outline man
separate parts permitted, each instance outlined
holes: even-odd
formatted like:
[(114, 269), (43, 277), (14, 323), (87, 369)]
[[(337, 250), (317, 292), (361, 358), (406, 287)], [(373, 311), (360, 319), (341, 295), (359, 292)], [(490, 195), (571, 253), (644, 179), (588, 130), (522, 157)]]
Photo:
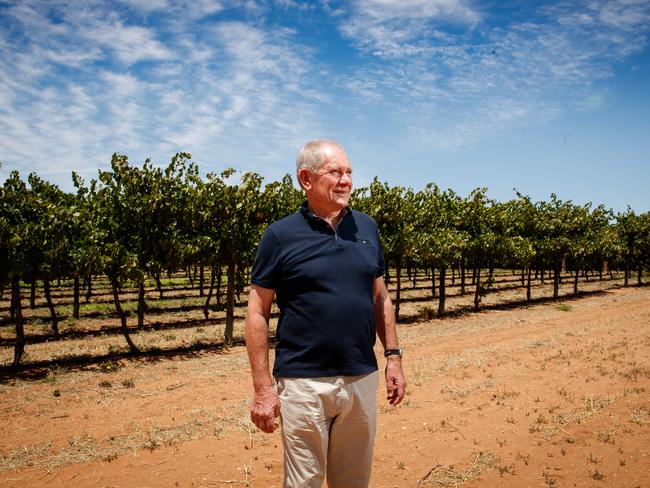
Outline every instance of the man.
[[(264, 432), (271, 433), (275, 428), (275, 418), (280, 416), (284, 453), (284, 488), (320, 488), (326, 476), (329, 488), (367, 488), (370, 479), (376, 419), (377, 362), (372, 348), (378, 335), (385, 349), (387, 399), (391, 405), (398, 405), (405, 395), (405, 383), (392, 306), (383, 278), (385, 264), (376, 224), (371, 217), (347, 208), (352, 186), (352, 168), (344, 149), (333, 141), (319, 140), (306, 143), (297, 158), (297, 178), (308, 199), (300, 211), (271, 224), (261, 240), (253, 269), (246, 321), (246, 339), (255, 393), (250, 419)], [(273, 373), (275, 384), (269, 372), (268, 345), (269, 318), (274, 294), (280, 311)]]

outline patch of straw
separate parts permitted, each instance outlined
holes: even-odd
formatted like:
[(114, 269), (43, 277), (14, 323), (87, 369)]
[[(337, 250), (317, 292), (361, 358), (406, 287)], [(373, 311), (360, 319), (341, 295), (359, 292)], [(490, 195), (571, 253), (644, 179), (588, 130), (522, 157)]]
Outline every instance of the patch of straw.
[(561, 432), (573, 437), (564, 429), (572, 424), (579, 424), (583, 421), (592, 416), (598, 415), (604, 408), (615, 402), (619, 398), (613, 397), (600, 398), (591, 396), (593, 397), (583, 398), (584, 406), (582, 410), (576, 410), (556, 415), (553, 418), (552, 424), (539, 430), (545, 438), (551, 438)]
[(487, 381), (482, 383), (476, 384), (469, 384), (462, 386), (451, 384), (443, 384), (440, 389), (440, 393), (450, 393), (453, 400), (467, 397), (476, 391), (481, 391), (494, 385), (492, 381)]
[(38, 446), (30, 446), (21, 448), (13, 451), (5, 455), (4, 454), (0, 455), (0, 471), (18, 470), (30, 466), (34, 466), (40, 458), (50, 453), (51, 449), (51, 445), (49, 443)]
[(437, 486), (458, 488), (475, 479), (486, 469), (492, 468), (499, 462), (499, 458), (495, 454), (488, 452), (480, 452), (474, 454), (471, 462), (464, 470), (455, 470), (453, 466), (436, 465), (422, 478), (418, 481), (417, 486), (433, 485)]
[(186, 421), (175, 425), (165, 426), (149, 421), (144, 431), (141, 430), (128, 435), (113, 436), (103, 442), (87, 434), (70, 438), (67, 445), (58, 450), (53, 450), (51, 444), (36, 446), (22, 447), (7, 454), (0, 454), (0, 471), (15, 471), (29, 467), (43, 468), (49, 471), (61, 466), (85, 463), (96, 460), (112, 461), (121, 455), (143, 449), (153, 450), (180, 444), (192, 439), (212, 435), (222, 439), (230, 426), (250, 433), (250, 420), (244, 417), (244, 412), (240, 407), (226, 413), (201, 409), (186, 413)]

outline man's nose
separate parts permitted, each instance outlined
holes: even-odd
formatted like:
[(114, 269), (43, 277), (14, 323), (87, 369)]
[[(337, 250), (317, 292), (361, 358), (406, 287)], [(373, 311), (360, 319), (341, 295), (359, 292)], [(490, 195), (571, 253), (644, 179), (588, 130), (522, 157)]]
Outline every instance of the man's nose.
[(351, 185), (352, 183), (352, 176), (350, 173), (346, 172), (345, 171), (339, 181), (339, 184), (344, 185)]

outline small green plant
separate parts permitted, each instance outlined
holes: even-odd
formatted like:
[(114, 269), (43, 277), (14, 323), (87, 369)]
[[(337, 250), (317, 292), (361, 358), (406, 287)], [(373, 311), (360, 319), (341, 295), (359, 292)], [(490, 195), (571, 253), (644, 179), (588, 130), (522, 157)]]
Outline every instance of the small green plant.
[(115, 361), (108, 361), (106, 362), (105, 362), (100, 365), (100, 370), (103, 372), (107, 372), (105, 373), (116, 371), (121, 367), (119, 363)]
[(557, 308), (559, 311), (568, 312), (572, 310), (572, 306), (568, 304), (564, 303), (562, 303), (558, 305)]
[(121, 383), (124, 388), (134, 388), (135, 384), (133, 380), (134, 379), (129, 378), (122, 380), (122, 383)]
[(102, 380), (99, 384), (100, 387), (103, 388), (112, 388), (112, 384), (110, 381), (106, 380)]
[(54, 389), (52, 393), (53, 396), (56, 397), (60, 397), (61, 395), (61, 393), (59, 389)]

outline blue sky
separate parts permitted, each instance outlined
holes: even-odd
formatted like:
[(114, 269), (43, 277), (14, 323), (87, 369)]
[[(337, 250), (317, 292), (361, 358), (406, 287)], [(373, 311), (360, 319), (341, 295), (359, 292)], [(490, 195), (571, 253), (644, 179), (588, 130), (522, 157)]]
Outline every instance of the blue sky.
[(203, 172), (232, 168), (260, 173), (270, 182), (293, 170), (296, 153), (306, 140), (323, 137), (337, 139), (347, 150), (355, 170), (355, 186), (367, 184), (374, 175), (391, 184), (421, 189), (428, 181), (466, 196), (475, 187), (487, 187), (491, 197), (502, 201), (515, 197), (514, 188), (538, 201), (548, 199), (551, 193), (580, 204), (594, 202), (622, 212), (629, 204), (636, 212), (650, 211), (650, 1), (635, 0), (546, 2), (425, 0), (242, 0), (0, 1), (0, 179), (16, 168), (25, 176), (32, 171), (67, 190), (72, 190), (70, 175), (74, 169), (88, 180), (109, 165), (112, 152), (125, 153), (135, 165), (149, 158), (163, 166), (175, 152), (189, 151)]

